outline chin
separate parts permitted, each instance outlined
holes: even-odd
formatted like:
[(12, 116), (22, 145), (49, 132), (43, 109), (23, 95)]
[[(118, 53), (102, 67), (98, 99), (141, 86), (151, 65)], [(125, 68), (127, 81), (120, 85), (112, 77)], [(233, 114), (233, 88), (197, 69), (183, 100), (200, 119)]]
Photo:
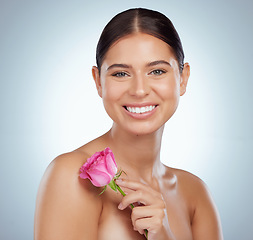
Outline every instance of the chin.
[(131, 129), (127, 128), (126, 130), (125, 128), (125, 131), (132, 135), (137, 136), (146, 136), (151, 135), (157, 132), (158, 131), (163, 130), (164, 126), (164, 125), (157, 127), (151, 126), (153, 127), (149, 126), (141, 126), (131, 127)]

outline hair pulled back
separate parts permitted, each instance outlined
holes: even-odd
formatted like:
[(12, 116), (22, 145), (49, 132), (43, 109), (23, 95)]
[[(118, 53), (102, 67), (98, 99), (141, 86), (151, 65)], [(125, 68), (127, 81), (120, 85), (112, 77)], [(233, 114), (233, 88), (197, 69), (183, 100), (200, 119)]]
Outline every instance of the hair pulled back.
[(113, 17), (105, 27), (99, 39), (96, 51), (96, 58), (97, 66), (100, 73), (101, 66), (107, 52), (113, 43), (125, 36), (134, 33), (145, 33), (151, 35), (160, 39), (169, 45), (172, 49), (179, 64), (180, 73), (182, 72), (184, 63), (184, 54), (182, 46), (181, 41), (178, 34), (171, 21), (166, 16), (159, 12), (147, 9), (141, 8), (134, 8), (122, 12)]

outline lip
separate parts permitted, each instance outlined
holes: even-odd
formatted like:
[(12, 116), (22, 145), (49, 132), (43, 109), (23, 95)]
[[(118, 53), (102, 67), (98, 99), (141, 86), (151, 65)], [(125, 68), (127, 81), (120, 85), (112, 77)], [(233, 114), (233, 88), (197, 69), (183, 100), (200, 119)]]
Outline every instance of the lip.
[[(128, 104), (123, 106), (124, 111), (131, 117), (135, 119), (142, 120), (144, 120), (152, 116), (156, 111), (159, 105), (158, 104), (150, 103), (131, 103), (133, 104)], [(125, 107), (145, 107), (147, 106), (154, 106), (156, 107), (152, 110), (148, 112), (142, 113), (133, 113), (128, 111)]]
[(132, 103), (123, 105), (124, 108), (124, 106), (129, 107), (140, 107), (153, 106), (157, 106), (158, 104), (150, 102), (146, 102), (144, 103)]

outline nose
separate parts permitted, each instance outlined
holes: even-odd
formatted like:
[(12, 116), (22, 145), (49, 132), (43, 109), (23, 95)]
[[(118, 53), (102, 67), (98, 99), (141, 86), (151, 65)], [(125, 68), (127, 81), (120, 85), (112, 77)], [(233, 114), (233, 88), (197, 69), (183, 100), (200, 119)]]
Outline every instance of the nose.
[(150, 88), (149, 83), (147, 77), (146, 77), (141, 74), (139, 74), (134, 77), (133, 78), (131, 82), (130, 90), (129, 91), (130, 95), (140, 98), (142, 98), (149, 94), (150, 92)]

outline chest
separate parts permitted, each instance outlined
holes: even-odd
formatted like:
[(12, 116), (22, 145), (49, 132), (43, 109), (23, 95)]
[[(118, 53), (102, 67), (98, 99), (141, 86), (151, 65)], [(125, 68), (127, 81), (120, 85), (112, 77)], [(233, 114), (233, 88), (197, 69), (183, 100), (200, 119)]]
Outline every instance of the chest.
[[(121, 200), (122, 196), (118, 193), (111, 193), (104, 196), (103, 203), (103, 209), (100, 220), (98, 230), (98, 240), (119, 240), (117, 239), (125, 240), (142, 240), (146, 239), (144, 236), (133, 230), (131, 218), (131, 213), (132, 211), (130, 207), (122, 211), (117, 208), (117, 207)], [(182, 201), (182, 198), (176, 193), (166, 193), (164, 197), (166, 204), (167, 215), (170, 227), (177, 240), (191, 240), (192, 236), (190, 218), (189, 210), (185, 201)]]

